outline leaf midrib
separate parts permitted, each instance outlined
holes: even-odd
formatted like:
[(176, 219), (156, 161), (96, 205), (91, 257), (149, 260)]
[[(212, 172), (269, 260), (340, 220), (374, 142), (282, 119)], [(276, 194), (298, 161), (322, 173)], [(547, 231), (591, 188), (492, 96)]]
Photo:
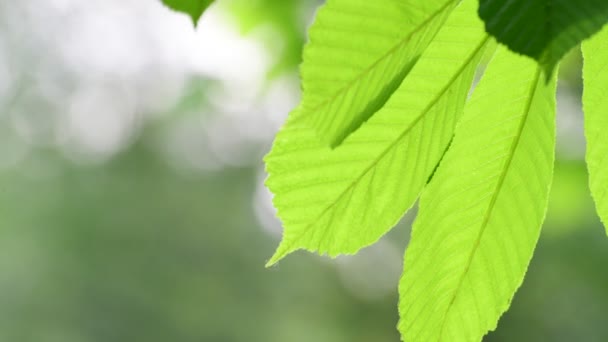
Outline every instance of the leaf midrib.
[(470, 253), (464, 270), (444, 315), (437, 341), (441, 341), (445, 330), (445, 325), (449, 314), (462, 287), (464, 280), (470, 269), (473, 260), (479, 247), (482, 238), (488, 226), (489, 220), (495, 207), (496, 202), (498, 198), (514, 157), (516, 151), (518, 147), (529, 116), (533, 100), (536, 95), (539, 80), (542, 70), (540, 66), (537, 66), (536, 70), (530, 91), (530, 95), (525, 107), (525, 112), (518, 129), (517, 134), (509, 150), (510, 151), (504, 165), (503, 170), (497, 183), (492, 197), (484, 215), (480, 229)]

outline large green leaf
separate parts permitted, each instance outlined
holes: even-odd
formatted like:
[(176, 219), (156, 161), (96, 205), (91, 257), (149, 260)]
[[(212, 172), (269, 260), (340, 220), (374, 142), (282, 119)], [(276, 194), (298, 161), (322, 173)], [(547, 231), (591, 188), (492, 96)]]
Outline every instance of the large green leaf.
[(459, 123), (451, 146), (421, 198), (419, 214), (414, 224), (411, 241), (405, 256), (405, 269), (400, 285), (400, 318), (399, 329), (405, 341), (411, 342), (462, 341), (480, 341), (485, 333), (495, 328), (499, 317), (508, 307), (516, 289), (520, 286), (537, 241), (546, 209), (553, 168), (555, 136), (555, 81), (545, 82), (539, 65), (529, 58), (517, 55), (502, 48), (493, 59), (465, 109), (465, 114)]
[(568, 51), (576, 46), (584, 39), (589, 37), (600, 29), (608, 20), (608, 1), (604, 0), (480, 0), (479, 16), (486, 22), (486, 28), (489, 33), (496, 37), (498, 41), (505, 44), (514, 51), (534, 58), (542, 64), (546, 71), (546, 75), (550, 75), (554, 67)]
[(202, 15), (207, 8), (212, 4), (214, 0), (162, 0), (163, 3), (168, 7), (172, 9), (189, 15), (193, 22), (195, 26)]
[(300, 116), (308, 118), (317, 130), (322, 141), (336, 147), (347, 136), (378, 110), (398, 87), (421, 53), (426, 48), (459, 0), (329, 0), (319, 11), (309, 33), (309, 42), (304, 49), (304, 58), (301, 70), (303, 97), (300, 107)]
[(413, 203), (451, 140), (455, 124), (460, 116), (479, 59), (490, 40), (476, 14), (475, 1), (469, 0), (455, 10), (410, 74), (382, 109), (334, 150), (318, 139), (314, 129), (297, 119), (297, 110), (277, 136), (271, 152), (266, 158), (266, 165), (269, 175), (266, 184), (275, 196), (274, 203), (284, 227), (283, 240), (268, 265), (273, 264), (290, 252), (301, 248), (331, 255), (350, 254), (376, 241), (393, 226)]
[(597, 211), (604, 225), (608, 227), (608, 157), (608, 106), (608, 26), (597, 35), (582, 44), (584, 59), (583, 75), (584, 79), (583, 106), (585, 117), (585, 132), (587, 143), (586, 159), (589, 173), (589, 183), (592, 195), (595, 201)]

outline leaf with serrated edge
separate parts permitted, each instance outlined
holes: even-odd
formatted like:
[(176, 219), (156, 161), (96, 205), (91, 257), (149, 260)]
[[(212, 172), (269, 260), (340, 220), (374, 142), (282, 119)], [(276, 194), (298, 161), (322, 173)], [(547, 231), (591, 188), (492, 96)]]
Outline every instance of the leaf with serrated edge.
[(303, 94), (299, 114), (315, 128), (321, 140), (334, 147), (384, 105), (390, 96), (394, 92), (438, 31), (451, 11), (458, 4), (457, 0), (329, 0), (319, 10), (309, 32), (310, 39), (304, 49), (304, 56), (301, 71)]
[(268, 265), (272, 265), (289, 253), (299, 249), (305, 249), (335, 256), (339, 254), (351, 254), (376, 241), (394, 226), (416, 199), (451, 139), (455, 124), (460, 116), (479, 60), (490, 40), (476, 14), (475, 1), (466, 0), (455, 10), (408, 77), (383, 108), (359, 130), (346, 139), (341, 146), (333, 150), (317, 139), (314, 129), (297, 120), (289, 120), (276, 137), (272, 150), (265, 160), (269, 175), (266, 184), (274, 195), (273, 201), (284, 227), (283, 240)]
[(479, 15), (485, 21), (487, 31), (500, 42), (506, 45), (515, 52), (529, 56), (537, 60), (544, 67), (546, 76), (551, 74), (553, 69), (566, 53), (577, 45), (584, 39), (589, 37), (600, 30), (603, 25), (608, 22), (608, 1), (604, 0), (480, 0)]
[(597, 35), (582, 44), (584, 60), (583, 71), (583, 81), (584, 85), (583, 96), (583, 106), (585, 117), (585, 134), (587, 143), (586, 160), (589, 173), (589, 186), (596, 205), (596, 209), (604, 225), (608, 228), (608, 157), (608, 133), (608, 95), (608, 49), (608, 26)]
[(452, 144), (433, 178), (421, 196), (418, 216), (413, 227), (411, 241), (405, 256), (405, 270), (399, 286), (400, 298), (400, 318), (399, 329), (404, 340), (409, 342), (464, 341), (480, 341), (487, 332), (494, 329), (501, 314), (506, 311), (516, 290), (521, 284), (538, 238), (546, 210), (553, 169), (555, 137), (555, 81), (545, 82), (540, 66), (532, 60), (501, 48), (490, 63), (486, 72), (465, 108), (465, 112), (457, 127)]

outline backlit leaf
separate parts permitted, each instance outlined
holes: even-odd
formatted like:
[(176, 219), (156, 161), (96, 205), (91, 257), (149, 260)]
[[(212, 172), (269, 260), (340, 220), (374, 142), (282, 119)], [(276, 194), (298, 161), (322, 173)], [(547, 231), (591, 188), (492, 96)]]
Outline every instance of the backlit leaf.
[(314, 23), (309, 31), (309, 42), (304, 49), (304, 58), (301, 70), (303, 97), (300, 107), (300, 115), (307, 118), (317, 130), (322, 141), (336, 147), (347, 136), (384, 105), (390, 96), (399, 86), (422, 52), (426, 48), (458, 1), (454, 0), (329, 0), (318, 12)]
[(421, 196), (419, 214), (414, 224), (411, 241), (405, 256), (405, 269), (400, 285), (400, 319), (399, 328), (405, 342), (438, 342), (480, 341), (487, 332), (494, 329), (501, 314), (506, 311), (516, 290), (521, 284), (537, 241), (545, 214), (553, 169), (555, 137), (555, 81), (545, 82), (540, 66), (532, 60), (501, 48), (490, 64), (467, 106), (461, 122), (457, 126), (453, 142), (433, 178)]
[(608, 157), (608, 102), (608, 27), (591, 39), (582, 44), (584, 59), (583, 75), (584, 80), (583, 107), (585, 115), (585, 132), (587, 143), (586, 161), (589, 173), (589, 186), (596, 205), (597, 212), (606, 227), (608, 223)]
[(266, 183), (274, 195), (274, 203), (284, 227), (283, 239), (277, 251), (268, 264), (272, 265), (289, 253), (301, 248), (331, 255), (351, 254), (374, 242), (395, 225), (416, 199), (451, 139), (455, 125), (460, 116), (479, 60), (490, 40), (476, 14), (476, 1), (465, 1), (456, 9), (405, 80), (382, 109), (337, 148), (332, 149), (319, 140), (314, 129), (301, 120), (297, 120), (300, 109), (293, 113), (287, 123), (277, 136), (271, 152), (266, 158), (266, 165), (269, 176)]

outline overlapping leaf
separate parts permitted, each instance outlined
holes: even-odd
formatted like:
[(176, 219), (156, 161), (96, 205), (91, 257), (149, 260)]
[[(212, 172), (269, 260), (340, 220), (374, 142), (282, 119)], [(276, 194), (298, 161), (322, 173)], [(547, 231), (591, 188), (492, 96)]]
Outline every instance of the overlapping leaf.
[(195, 26), (202, 15), (207, 8), (212, 4), (214, 0), (162, 0), (163, 3), (168, 7), (174, 10), (187, 14), (192, 20)]
[(304, 59), (301, 70), (303, 97), (298, 114), (307, 118), (317, 130), (320, 138), (326, 143), (334, 147), (384, 105), (386, 101), (397, 88), (459, 0), (329, 0), (318, 12), (314, 23), (309, 31), (310, 40), (304, 50)]
[(583, 70), (584, 78), (583, 107), (585, 115), (585, 132), (587, 143), (586, 161), (588, 166), (590, 189), (596, 204), (597, 211), (604, 225), (608, 226), (608, 115), (608, 26), (597, 35), (583, 44), (584, 64)]
[(406, 253), (404, 274), (400, 284), (400, 330), (404, 340), (409, 342), (464, 341), (480, 341), (487, 332), (495, 328), (499, 317), (508, 307), (514, 293), (521, 283), (535, 247), (545, 213), (553, 169), (555, 134), (555, 82), (546, 83), (538, 64), (526, 57), (520, 56), (502, 48), (493, 59), (465, 109), (465, 113), (458, 126), (451, 146), (421, 198), (419, 214), (414, 224), (411, 241)]
[(292, 116), (277, 136), (271, 152), (265, 159), (269, 175), (266, 184), (275, 196), (274, 203), (284, 227), (283, 239), (269, 266), (292, 251), (302, 249), (335, 255), (352, 253), (376, 241), (394, 225), (414, 202), (443, 153), (453, 134), (453, 129), (460, 116), (479, 59), (489, 41), (477, 16), (475, 1), (467, 0), (456, 9), (405, 80), (382, 109), (337, 148), (332, 150), (317, 138), (315, 130)]
[(514, 51), (535, 58), (543, 65), (548, 76), (555, 66), (568, 51), (576, 46), (584, 39), (599, 31), (608, 20), (608, 1), (604, 0), (480, 0), (479, 16), (486, 22), (487, 31)]

